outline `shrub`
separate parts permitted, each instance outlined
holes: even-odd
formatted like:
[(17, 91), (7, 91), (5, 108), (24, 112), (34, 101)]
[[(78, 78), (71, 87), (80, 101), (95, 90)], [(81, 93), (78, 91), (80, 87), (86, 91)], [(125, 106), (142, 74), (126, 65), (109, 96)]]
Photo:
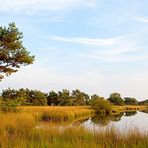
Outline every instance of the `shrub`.
[(18, 111), (17, 107), (19, 104), (17, 100), (0, 100), (0, 110), (3, 112), (17, 112)]
[(91, 100), (91, 106), (97, 113), (101, 113), (110, 114), (111, 109), (111, 105), (109, 101), (106, 100), (102, 97), (97, 96), (99, 97), (96, 98)]

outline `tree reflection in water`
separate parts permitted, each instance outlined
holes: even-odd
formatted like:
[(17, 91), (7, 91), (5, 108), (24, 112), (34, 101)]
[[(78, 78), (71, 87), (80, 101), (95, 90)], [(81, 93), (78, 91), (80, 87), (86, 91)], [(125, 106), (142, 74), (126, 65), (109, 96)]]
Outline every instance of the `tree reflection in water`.
[(92, 122), (99, 125), (100, 126), (105, 126), (109, 124), (110, 122), (110, 117), (112, 116), (106, 115), (102, 116), (104, 115), (96, 115), (92, 117), (91, 118), (91, 122)]
[(131, 112), (127, 111), (129, 112), (125, 112), (124, 116), (133, 116), (137, 114), (137, 111), (129, 111)]
[(141, 110), (141, 112), (146, 113), (148, 113), (148, 110)]
[[(137, 114), (137, 111), (127, 111), (129, 112), (125, 111), (127, 112), (121, 112), (120, 114), (116, 115), (102, 115), (102, 114), (100, 115), (96, 114), (95, 116), (81, 120), (77, 121), (73, 123), (73, 126), (79, 126), (84, 124), (82, 123), (89, 121), (89, 120), (93, 123), (100, 126), (100, 127), (107, 126), (111, 121), (116, 122), (120, 121), (123, 116), (133, 116)], [(148, 110), (144, 110), (142, 111), (139, 112), (148, 113)]]
[(116, 115), (112, 115), (111, 117), (111, 121), (115, 121), (116, 122), (120, 121), (122, 117), (124, 114), (124, 112), (119, 113), (121, 114)]
[(118, 115), (111, 115), (113, 116), (108, 115), (104, 116), (98, 115), (93, 116), (91, 119), (92, 122), (100, 126), (105, 126), (109, 124), (111, 120), (112, 121), (115, 121), (116, 122), (121, 120), (121, 118), (124, 114), (125, 113), (121, 113)]
[(74, 122), (72, 125), (75, 126), (79, 126), (83, 124), (85, 122), (89, 120), (89, 118), (84, 119), (80, 120)]

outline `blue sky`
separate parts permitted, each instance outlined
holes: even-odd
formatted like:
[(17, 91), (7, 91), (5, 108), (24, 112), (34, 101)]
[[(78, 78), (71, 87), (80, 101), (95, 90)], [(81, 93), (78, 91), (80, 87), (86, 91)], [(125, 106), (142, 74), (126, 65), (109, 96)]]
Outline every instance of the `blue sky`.
[(15, 22), (17, 26), (24, 34), (23, 42), (24, 46), (36, 56), (36, 60), (33, 65), (21, 68), (18, 72), (4, 79), (0, 84), (0, 90), (10, 87), (15, 89), (22, 88), (40, 89), (41, 90), (47, 92), (51, 90), (60, 90), (64, 88), (71, 90), (77, 88), (90, 94), (96, 93), (102, 96), (108, 97), (111, 92), (119, 92), (123, 97), (128, 96), (136, 97), (139, 101), (148, 98), (148, 94), (147, 90), (148, 86), (148, 19), (148, 1), (130, 0), (71, 0), (20, 0), (6, 0), (4, 1), (0, 0), (1, 5), (0, 10), (0, 14), (1, 26), (7, 26), (8, 23)]

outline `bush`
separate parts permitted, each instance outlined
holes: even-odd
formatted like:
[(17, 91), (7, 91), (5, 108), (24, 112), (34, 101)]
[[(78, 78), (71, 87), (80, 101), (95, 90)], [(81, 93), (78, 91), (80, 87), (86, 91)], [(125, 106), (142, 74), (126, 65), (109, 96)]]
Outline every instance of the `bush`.
[(91, 106), (96, 112), (97, 113), (101, 113), (110, 114), (111, 109), (111, 105), (109, 101), (106, 100), (102, 97), (98, 97), (96, 98), (91, 100)]
[(5, 112), (18, 112), (17, 106), (19, 105), (18, 101), (16, 100), (0, 100), (0, 111)]

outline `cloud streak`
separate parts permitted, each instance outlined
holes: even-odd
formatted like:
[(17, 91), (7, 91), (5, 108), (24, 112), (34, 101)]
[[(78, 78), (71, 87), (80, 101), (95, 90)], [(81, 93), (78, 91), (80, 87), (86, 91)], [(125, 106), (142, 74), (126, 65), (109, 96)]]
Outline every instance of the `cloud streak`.
[(70, 37), (72, 38), (57, 36), (51, 36), (50, 39), (63, 42), (76, 43), (85, 45), (98, 46), (106, 46), (118, 44), (120, 41), (120, 39), (124, 38), (126, 36), (121, 36), (113, 38), (102, 39), (92, 38), (76, 37)]
[(124, 35), (116, 37), (103, 39), (97, 38), (92, 38), (76, 37), (72, 37), (68, 38), (68, 37), (55, 36), (51, 36), (50, 39), (53, 40), (60, 42), (69, 43), (73, 45), (74, 44), (81, 44), (79, 45), (84, 46), (86, 45), (89, 49), (86, 51), (81, 53), (80, 56), (86, 58), (97, 60), (99, 60), (103, 62), (128, 62), (132, 61), (143, 60), (148, 59), (148, 56), (144, 55), (146, 54), (138, 54), (143, 50), (140, 46), (138, 39), (136, 37), (140, 34), (127, 34), (125, 35)]
[(142, 16), (136, 16), (138, 17), (134, 17), (134, 21), (135, 20), (142, 23), (146, 23), (147, 25), (148, 21), (148, 17)]
[(94, 7), (95, 5), (95, 1), (97, 0), (30, 0), (14, 0), (12, 1), (8, 0), (2, 1), (4, 0), (0, 0), (0, 5), (1, 3), (0, 10), (1, 11), (8, 12), (12, 11), (13, 12), (20, 12), (33, 13), (39, 11), (53, 11), (70, 10), (75, 8), (84, 7)]

